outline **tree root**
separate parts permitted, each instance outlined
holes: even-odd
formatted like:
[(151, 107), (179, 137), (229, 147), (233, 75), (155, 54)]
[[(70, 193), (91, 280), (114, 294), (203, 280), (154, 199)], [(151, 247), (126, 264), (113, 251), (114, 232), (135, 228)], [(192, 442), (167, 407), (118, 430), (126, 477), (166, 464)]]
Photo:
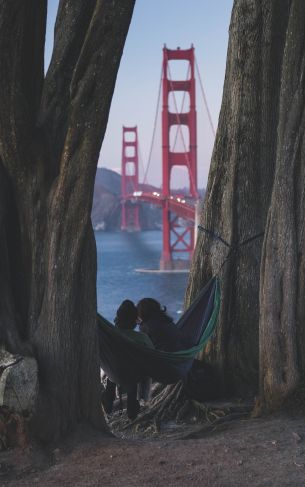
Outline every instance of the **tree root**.
[(244, 402), (232, 401), (223, 401), (200, 403), (187, 397), (184, 390), (182, 382), (166, 387), (158, 387), (158, 393), (153, 395), (151, 402), (146, 406), (142, 410), (138, 416), (134, 421), (129, 421), (125, 415), (111, 419), (109, 425), (113, 431), (130, 434), (150, 436), (165, 432), (169, 429), (173, 430), (173, 422), (178, 425), (191, 426), (185, 434), (181, 428), (180, 432), (172, 434), (182, 438), (195, 437), (194, 435), (198, 435), (213, 431), (221, 425), (235, 420), (249, 417), (253, 409), (253, 404)]

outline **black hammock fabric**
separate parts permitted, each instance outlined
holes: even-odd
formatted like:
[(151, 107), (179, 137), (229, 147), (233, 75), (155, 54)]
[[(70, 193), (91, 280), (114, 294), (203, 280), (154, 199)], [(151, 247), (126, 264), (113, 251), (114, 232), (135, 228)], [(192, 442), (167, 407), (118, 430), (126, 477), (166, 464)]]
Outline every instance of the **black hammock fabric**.
[(182, 337), (183, 349), (175, 352), (166, 352), (148, 348), (125, 335), (121, 331), (100, 315), (98, 315), (98, 322), (100, 357), (101, 367), (105, 373), (113, 382), (126, 388), (130, 385), (139, 381), (146, 377), (150, 377), (154, 380), (164, 384), (170, 384), (186, 379), (195, 357), (204, 347), (215, 329), (220, 305), (220, 291), (218, 278), (214, 276), (201, 291), (189, 308), (183, 314), (176, 325), (179, 329)]

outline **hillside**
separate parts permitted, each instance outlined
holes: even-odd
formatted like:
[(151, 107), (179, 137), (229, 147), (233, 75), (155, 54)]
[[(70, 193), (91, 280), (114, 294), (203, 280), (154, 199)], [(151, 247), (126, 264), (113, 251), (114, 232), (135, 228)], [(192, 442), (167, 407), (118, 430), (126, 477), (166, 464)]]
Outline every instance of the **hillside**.
[[(104, 168), (98, 168), (96, 176), (94, 194), (92, 213), (92, 222), (95, 230), (116, 230), (120, 228), (120, 218), (121, 214), (120, 205), (121, 183), (121, 175), (111, 170)], [(146, 203), (140, 203), (140, 218), (141, 228), (145, 230), (158, 229), (161, 224), (161, 209)], [(146, 184), (140, 184), (138, 189), (147, 192), (160, 191), (160, 188)], [(187, 188), (181, 188), (174, 191), (180, 195), (187, 194)], [(202, 188), (199, 192), (201, 199), (204, 195), (204, 191)]]
[[(93, 202), (92, 215), (91, 214), (93, 226), (97, 230), (115, 230), (120, 228), (120, 203), (121, 181), (121, 176), (117, 173), (111, 170), (104, 168), (98, 168), (96, 176)], [(140, 218), (141, 226), (144, 230), (160, 228), (161, 220), (161, 209), (144, 203), (140, 203)], [(140, 190), (153, 191), (159, 189), (145, 184), (145, 188), (140, 186)]]

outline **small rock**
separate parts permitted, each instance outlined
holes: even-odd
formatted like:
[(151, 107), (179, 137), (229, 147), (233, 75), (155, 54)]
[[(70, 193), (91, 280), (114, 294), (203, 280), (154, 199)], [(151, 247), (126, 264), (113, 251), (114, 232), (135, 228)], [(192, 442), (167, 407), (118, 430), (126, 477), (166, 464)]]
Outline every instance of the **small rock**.
[(0, 406), (4, 406), (17, 412), (24, 412), (22, 411), (32, 412), (35, 407), (38, 390), (38, 369), (36, 359), (28, 357), (14, 356), (2, 350), (0, 352), (0, 366), (3, 370), (0, 379)]
[(237, 464), (240, 466), (243, 464), (243, 460), (238, 460)]

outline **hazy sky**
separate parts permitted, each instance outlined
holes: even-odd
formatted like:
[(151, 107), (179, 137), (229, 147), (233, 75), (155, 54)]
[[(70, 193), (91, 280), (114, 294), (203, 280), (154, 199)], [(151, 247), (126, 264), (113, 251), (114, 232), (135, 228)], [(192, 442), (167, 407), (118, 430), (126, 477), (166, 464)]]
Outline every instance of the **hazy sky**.
[[(174, 49), (179, 46), (183, 49), (194, 45), (196, 57), (213, 121), (216, 128), (221, 101), (225, 68), (229, 23), (233, 0), (137, 0), (121, 62), (111, 108), (107, 130), (100, 155), (99, 166), (101, 166), (120, 171), (121, 155), (122, 126), (138, 126), (140, 150), (143, 166), (146, 166), (151, 142), (160, 80), (162, 57), (162, 48), (165, 43), (168, 48)], [(205, 110), (199, 82), (196, 86), (198, 122), (198, 187), (205, 186), (213, 144), (213, 136)], [(159, 114), (156, 135), (152, 153), (152, 160), (148, 175), (148, 181), (154, 184), (161, 184), (161, 123)], [(53, 30), (58, 0), (49, 0), (49, 9), (46, 51), (46, 62), (48, 63), (52, 47)], [(187, 186), (187, 178), (183, 170), (175, 169), (172, 180), (173, 186)], [(186, 67), (181, 61), (180, 70), (172, 68), (172, 78), (186, 79)], [(177, 99), (177, 103), (180, 109), (181, 100)], [(140, 179), (143, 170), (140, 166)]]

